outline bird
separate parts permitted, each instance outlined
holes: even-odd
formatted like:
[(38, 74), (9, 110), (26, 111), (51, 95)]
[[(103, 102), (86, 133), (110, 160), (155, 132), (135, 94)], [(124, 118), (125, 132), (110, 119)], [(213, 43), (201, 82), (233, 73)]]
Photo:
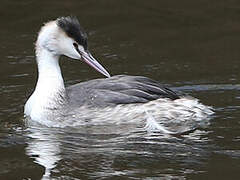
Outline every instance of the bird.
[[(75, 16), (68, 16), (64, 17), (60, 17), (55, 20), (45, 23), (40, 29), (35, 46), (36, 59), (38, 70), (38, 77), (35, 89), (30, 97), (27, 101), (24, 107), (24, 113), (25, 117), (35, 122), (51, 127), (79, 126), (91, 121), (93, 124), (110, 123), (116, 124), (144, 122), (146, 126), (157, 129), (160, 124), (165, 124), (169, 130), (173, 123), (174, 125), (180, 127), (188, 122), (199, 121), (207, 117), (213, 113), (212, 108), (201, 103), (195, 98), (177, 93), (161, 84), (157, 81), (143, 76), (117, 75), (111, 76), (105, 68), (93, 57), (88, 49), (88, 42), (86, 33)], [(78, 83), (65, 88), (63, 77), (59, 63), (60, 56), (66, 56), (74, 60), (83, 61), (105, 76), (105, 77)], [(152, 122), (153, 118), (156, 122)]]

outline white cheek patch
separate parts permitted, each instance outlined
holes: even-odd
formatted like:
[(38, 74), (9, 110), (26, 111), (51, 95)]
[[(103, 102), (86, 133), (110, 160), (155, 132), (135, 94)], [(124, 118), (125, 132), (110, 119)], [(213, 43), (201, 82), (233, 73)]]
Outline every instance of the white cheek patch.
[(67, 37), (65, 33), (63, 33), (59, 42), (59, 46), (61, 50), (61, 53), (66, 56), (74, 59), (80, 59), (81, 57), (80, 55), (75, 48), (73, 44), (74, 44), (74, 41), (70, 38), (68, 36)]
[(50, 52), (55, 55), (59, 54), (58, 50), (57, 49), (56, 43), (57, 45), (57, 43), (55, 39), (51, 39), (51, 40), (48, 41), (50, 42), (45, 42), (42, 46)]

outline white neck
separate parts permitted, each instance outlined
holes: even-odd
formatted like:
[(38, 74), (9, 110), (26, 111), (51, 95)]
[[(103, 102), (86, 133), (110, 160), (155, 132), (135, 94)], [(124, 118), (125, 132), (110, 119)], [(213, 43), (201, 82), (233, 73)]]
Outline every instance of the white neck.
[(38, 79), (36, 87), (34, 92), (27, 102), (25, 106), (25, 114), (30, 116), (33, 119), (42, 119), (46, 116), (53, 110), (61, 108), (66, 102), (66, 94), (63, 80), (59, 64), (59, 56), (42, 47), (39, 47), (37, 44), (36, 51), (37, 60), (38, 68)]
[(38, 68), (38, 80), (36, 88), (36, 90), (44, 88), (45, 90), (46, 88), (49, 89), (56, 90), (60, 88), (63, 89), (65, 89), (60, 67), (59, 64), (59, 56), (54, 54), (43, 48), (39, 48), (39, 46), (36, 51), (37, 60)]

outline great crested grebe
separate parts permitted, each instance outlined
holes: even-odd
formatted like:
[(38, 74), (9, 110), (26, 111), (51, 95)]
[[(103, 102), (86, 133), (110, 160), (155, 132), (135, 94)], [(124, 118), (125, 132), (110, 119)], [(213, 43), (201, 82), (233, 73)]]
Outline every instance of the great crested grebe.
[[(150, 114), (159, 123), (168, 122), (170, 127), (171, 122), (177, 122), (178, 125), (185, 123), (190, 119), (196, 121), (206, 118), (213, 113), (210, 107), (199, 103), (197, 99), (179, 95), (171, 90), (161, 85), (157, 81), (141, 76), (135, 76), (119, 75), (110, 77), (109, 73), (95, 60), (88, 50), (87, 38), (86, 34), (80, 25), (76, 17), (62, 17), (52, 21), (48, 22), (40, 30), (36, 44), (36, 59), (38, 67), (38, 79), (36, 87), (33, 93), (26, 103), (24, 110), (24, 114), (32, 120), (48, 126), (73, 126), (80, 125), (84, 122), (90, 120), (95, 123), (105, 122), (118, 123), (142, 121), (146, 121), (146, 115)], [(108, 78), (98, 79), (80, 83), (65, 88), (59, 64), (59, 59), (62, 54), (71, 58), (84, 61)]]

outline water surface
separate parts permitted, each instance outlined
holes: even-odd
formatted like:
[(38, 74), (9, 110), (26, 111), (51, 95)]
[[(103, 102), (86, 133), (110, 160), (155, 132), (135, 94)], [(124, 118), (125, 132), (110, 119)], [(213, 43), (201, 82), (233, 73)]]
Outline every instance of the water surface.
[[(240, 110), (239, 58), (240, 30), (240, 2), (232, 0), (226, 1), (207, 0), (189, 1), (125, 0), (114, 1), (106, 0), (59, 1), (1, 0), (0, 15), (1, 24), (0, 33), (0, 96), (1, 100), (0, 109), (0, 179), (120, 179), (172, 179), (238, 179), (240, 166)], [(215, 113), (208, 126), (180, 136), (174, 136), (157, 133), (150, 133), (128, 126), (88, 126), (77, 128), (68, 128), (26, 127), (23, 121), (23, 106), (35, 86), (37, 75), (34, 53), (34, 42), (42, 23), (60, 16), (70, 14), (76, 15), (88, 33), (90, 50), (95, 57), (114, 75), (121, 74), (144, 75), (155, 79), (178, 90), (200, 99), (202, 103), (215, 107)], [(102, 76), (84, 64), (62, 57), (61, 62), (64, 78), (67, 85), (91, 79), (98, 78)]]

